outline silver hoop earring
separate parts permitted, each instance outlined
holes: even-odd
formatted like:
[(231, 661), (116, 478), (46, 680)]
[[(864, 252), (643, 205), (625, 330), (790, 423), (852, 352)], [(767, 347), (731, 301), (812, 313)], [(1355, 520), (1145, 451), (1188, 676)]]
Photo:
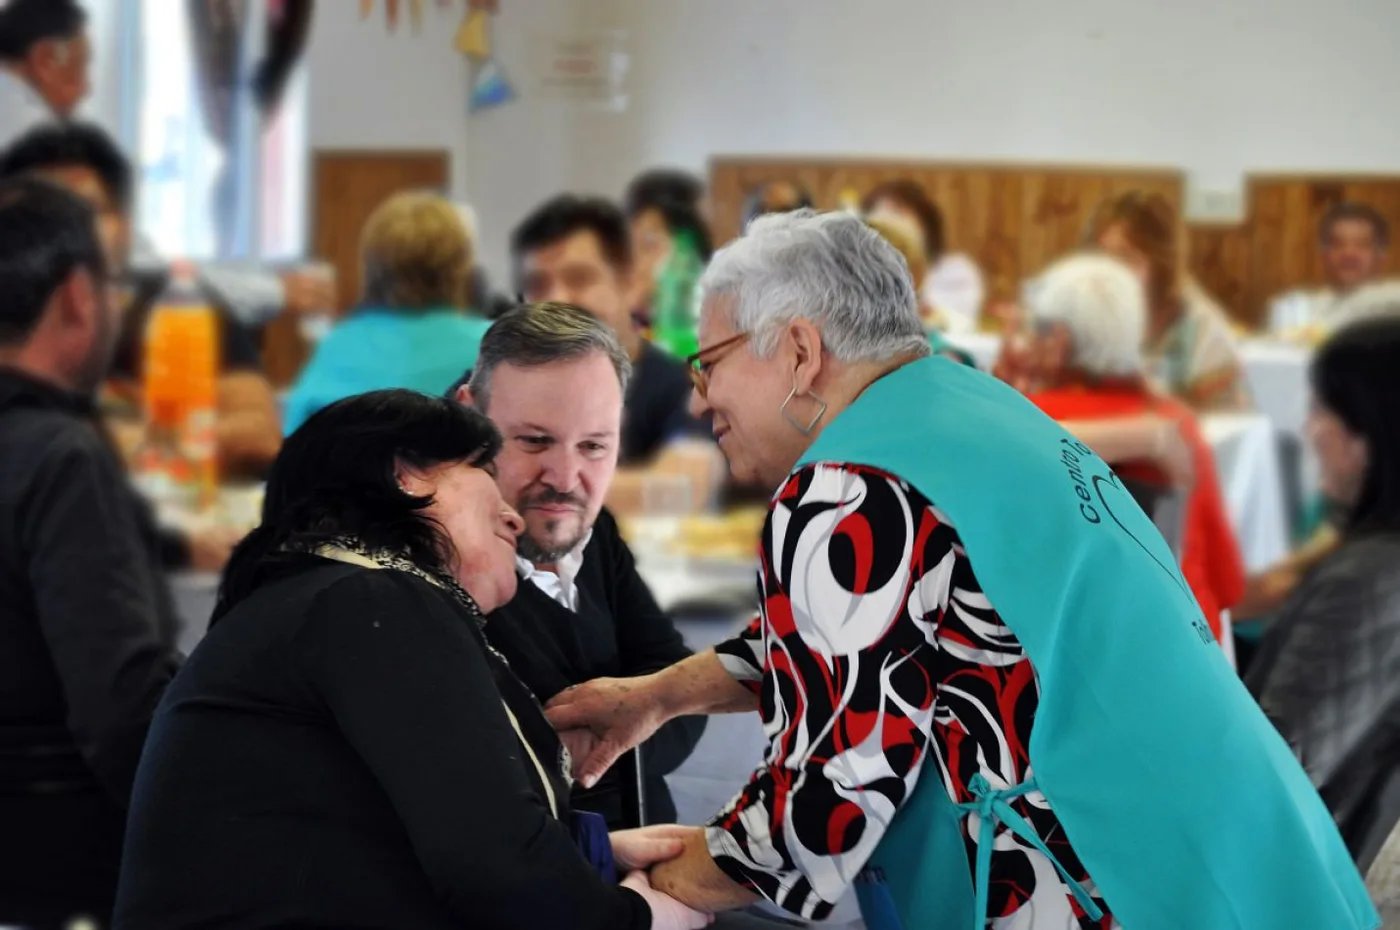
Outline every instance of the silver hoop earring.
[(810, 421), (804, 425), (796, 419), (787, 409), (789, 404), (798, 395), (795, 383), (780, 409), (780, 413), (787, 422), (805, 436), (809, 436), (828, 410), (828, 405), (818, 396), (809, 390), (803, 395), (810, 397), (819, 405), (819, 409)]

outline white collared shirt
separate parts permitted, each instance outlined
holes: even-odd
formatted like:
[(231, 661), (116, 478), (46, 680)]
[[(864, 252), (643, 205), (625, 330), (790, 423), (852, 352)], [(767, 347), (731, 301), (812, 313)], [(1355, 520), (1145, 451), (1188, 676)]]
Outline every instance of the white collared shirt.
[(6, 148), (30, 130), (46, 122), (58, 122), (57, 118), (51, 109), (33, 88), (17, 74), (6, 68), (0, 66), (0, 149)]
[(553, 600), (572, 611), (578, 611), (578, 595), (576, 579), (583, 563), (584, 553), (592, 535), (591, 528), (576, 547), (557, 561), (553, 571), (542, 570), (533, 563), (517, 556), (517, 568), (522, 577), (534, 585)]

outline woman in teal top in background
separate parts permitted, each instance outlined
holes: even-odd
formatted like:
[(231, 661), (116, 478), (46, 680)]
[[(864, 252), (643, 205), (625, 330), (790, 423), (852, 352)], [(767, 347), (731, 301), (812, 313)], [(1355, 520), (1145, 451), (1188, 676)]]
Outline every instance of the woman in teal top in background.
[(407, 388), (438, 396), (476, 361), (481, 338), (490, 321), (465, 313), (473, 256), (472, 242), (456, 208), (444, 198), (426, 191), (396, 194), (377, 208), (365, 225), (361, 243), (363, 290), (359, 308), (334, 328), (319, 345), (289, 393), (282, 422), (288, 435), (315, 412), (342, 398), (380, 389)]

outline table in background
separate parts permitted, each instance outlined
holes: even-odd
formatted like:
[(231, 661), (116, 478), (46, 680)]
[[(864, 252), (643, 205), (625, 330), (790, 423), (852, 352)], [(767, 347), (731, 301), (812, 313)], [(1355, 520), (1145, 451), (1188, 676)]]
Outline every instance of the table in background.
[(1211, 447), (1221, 488), (1232, 525), (1248, 571), (1257, 572), (1281, 560), (1290, 551), (1291, 527), (1274, 424), (1265, 416), (1258, 414), (1215, 414), (1200, 418), (1202, 430)]

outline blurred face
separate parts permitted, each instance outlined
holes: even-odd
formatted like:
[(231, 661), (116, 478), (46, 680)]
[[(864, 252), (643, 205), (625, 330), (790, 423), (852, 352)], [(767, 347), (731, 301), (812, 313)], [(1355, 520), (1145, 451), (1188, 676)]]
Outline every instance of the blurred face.
[(90, 92), (89, 74), (91, 57), (91, 48), (86, 35), (64, 41), (56, 40), (40, 42), (30, 54), (29, 70), (36, 89), (51, 109), (61, 118), (71, 118), (78, 107)]
[(399, 481), (406, 491), (417, 496), (432, 496), (432, 501), (424, 514), (438, 523), (446, 533), (456, 553), (456, 562), (452, 567), (454, 576), (486, 614), (505, 604), (514, 596), (517, 582), (515, 567), (516, 539), (523, 526), (519, 516), (505, 504), (493, 478), (487, 470), (463, 463), (446, 463), (426, 469), (400, 468)]
[(1369, 459), (1367, 443), (1364, 438), (1351, 432), (1338, 416), (1315, 399), (1310, 410), (1306, 430), (1319, 462), (1321, 490), (1327, 499), (1344, 506), (1354, 506), (1360, 495)]
[(926, 246), (923, 230), (915, 213), (899, 201), (889, 198), (882, 198), (873, 205), (869, 215), (873, 219), (883, 219), (899, 225), (904, 232), (913, 237), (920, 252), (925, 252)]
[(102, 243), (109, 270), (115, 275), (126, 267), (130, 252), (130, 217), (117, 208), (97, 173), (88, 167), (79, 165), (63, 165), (40, 170), (37, 174), (46, 179), (65, 188), (90, 204), (97, 215), (99, 236)]
[(630, 222), (630, 229), (634, 259), (634, 277), (639, 297), (633, 303), (642, 304), (649, 303), (652, 298), (657, 273), (669, 256), (673, 245), (673, 239), (660, 213), (654, 209), (646, 209), (637, 214)]
[(1375, 230), (1369, 222), (1357, 219), (1341, 219), (1331, 224), (1324, 239), (1321, 255), (1328, 284), (1341, 291), (1349, 291), (1367, 282), (1379, 273), (1384, 255), (1375, 237)]
[(609, 358), (600, 351), (584, 357), (531, 368), (502, 364), (492, 374), (486, 412), (504, 436), (504, 447), (496, 459), (497, 477), (504, 499), (524, 517), (525, 531), (520, 547), (521, 556), (538, 565), (549, 566), (577, 547), (594, 523), (610, 487), (617, 466), (623, 399), (617, 374)]
[(1150, 285), (1151, 269), (1148, 257), (1131, 242), (1123, 224), (1114, 224), (1105, 229), (1099, 238), (1097, 243), (1100, 249), (1123, 262), (1139, 279), (1146, 288)]
[(614, 268), (607, 260), (597, 236), (592, 231), (582, 230), (556, 243), (525, 255), (522, 263), (523, 295), (526, 302), (558, 302), (574, 304), (613, 328), (625, 340), (633, 333), (630, 304), (631, 276), (624, 271)]
[(792, 387), (796, 364), (793, 348), (785, 334), (771, 359), (757, 359), (749, 341), (720, 345), (737, 335), (731, 320), (732, 297), (707, 298), (702, 308), (699, 330), (700, 364), (708, 383), (704, 398), (697, 389), (692, 393), (691, 410), (698, 417), (710, 411), (714, 435), (737, 482), (776, 488), (790, 472), (806, 447), (807, 439), (782, 417), (782, 406)]

